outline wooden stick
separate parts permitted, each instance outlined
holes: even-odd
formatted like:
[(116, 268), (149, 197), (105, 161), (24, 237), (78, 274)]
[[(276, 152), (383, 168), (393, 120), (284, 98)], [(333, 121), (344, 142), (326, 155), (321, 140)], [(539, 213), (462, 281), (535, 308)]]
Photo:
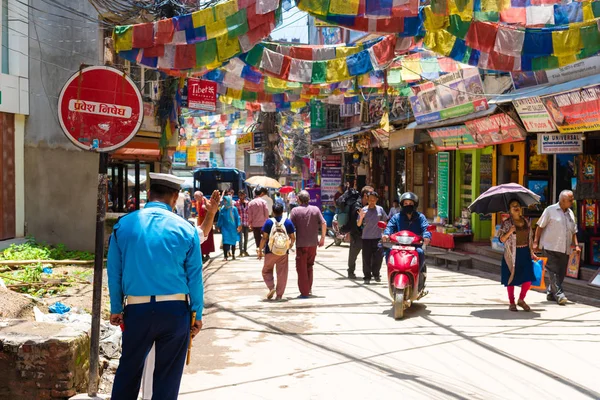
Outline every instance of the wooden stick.
[[(186, 365), (189, 365), (191, 361), (191, 352), (193, 340), (193, 339), (190, 335), (190, 340), (189, 340), (187, 356)], [(192, 328), (195, 324), (196, 320), (196, 312), (192, 312), (191, 319), (191, 326)]]

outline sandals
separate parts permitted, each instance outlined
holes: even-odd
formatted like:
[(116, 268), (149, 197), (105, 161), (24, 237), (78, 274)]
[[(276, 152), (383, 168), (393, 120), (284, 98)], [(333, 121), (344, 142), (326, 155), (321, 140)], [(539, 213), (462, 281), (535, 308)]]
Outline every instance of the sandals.
[(516, 304), (512, 303), (509, 306), (509, 310), (515, 312), (519, 311), (517, 309), (517, 308)]
[(519, 300), (517, 304), (520, 307), (525, 311), (527, 312), (531, 311), (530, 305), (529, 307), (527, 304), (523, 301), (525, 300)]

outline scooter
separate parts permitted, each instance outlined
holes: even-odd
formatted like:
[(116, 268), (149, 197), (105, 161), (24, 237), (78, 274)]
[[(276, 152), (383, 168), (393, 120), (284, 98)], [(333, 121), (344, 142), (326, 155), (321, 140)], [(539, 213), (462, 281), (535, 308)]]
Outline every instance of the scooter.
[[(388, 280), (388, 285), (393, 304), (393, 314), (395, 319), (402, 319), (404, 315), (404, 311), (410, 307), (414, 301), (417, 301), (429, 293), (425, 289), (426, 267), (423, 268), (423, 273), (419, 274), (419, 256), (417, 250), (417, 246), (423, 246), (423, 238), (410, 231), (400, 231), (390, 236), (390, 242), (383, 242), (382, 246), (390, 250), (387, 262)], [(380, 222), (378, 226), (383, 229), (385, 224), (384, 222)]]

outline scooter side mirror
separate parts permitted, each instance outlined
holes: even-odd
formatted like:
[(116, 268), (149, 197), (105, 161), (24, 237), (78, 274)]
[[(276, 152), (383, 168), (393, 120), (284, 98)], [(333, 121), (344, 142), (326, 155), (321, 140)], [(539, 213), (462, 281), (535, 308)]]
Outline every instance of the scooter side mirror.
[(385, 229), (387, 227), (387, 223), (383, 221), (379, 221), (378, 224), (377, 224), (380, 229)]

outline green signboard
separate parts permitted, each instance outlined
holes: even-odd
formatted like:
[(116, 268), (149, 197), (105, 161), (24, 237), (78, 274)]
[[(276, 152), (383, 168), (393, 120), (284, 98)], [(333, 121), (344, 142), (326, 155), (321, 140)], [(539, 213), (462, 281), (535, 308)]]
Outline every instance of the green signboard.
[(326, 118), (325, 105), (320, 101), (312, 99), (311, 104), (311, 128), (321, 129), (326, 127)]
[(450, 152), (439, 152), (437, 156), (437, 170), (438, 174), (437, 189), (438, 202), (437, 203), (437, 213), (440, 218), (449, 218), (449, 186), (450, 164)]

